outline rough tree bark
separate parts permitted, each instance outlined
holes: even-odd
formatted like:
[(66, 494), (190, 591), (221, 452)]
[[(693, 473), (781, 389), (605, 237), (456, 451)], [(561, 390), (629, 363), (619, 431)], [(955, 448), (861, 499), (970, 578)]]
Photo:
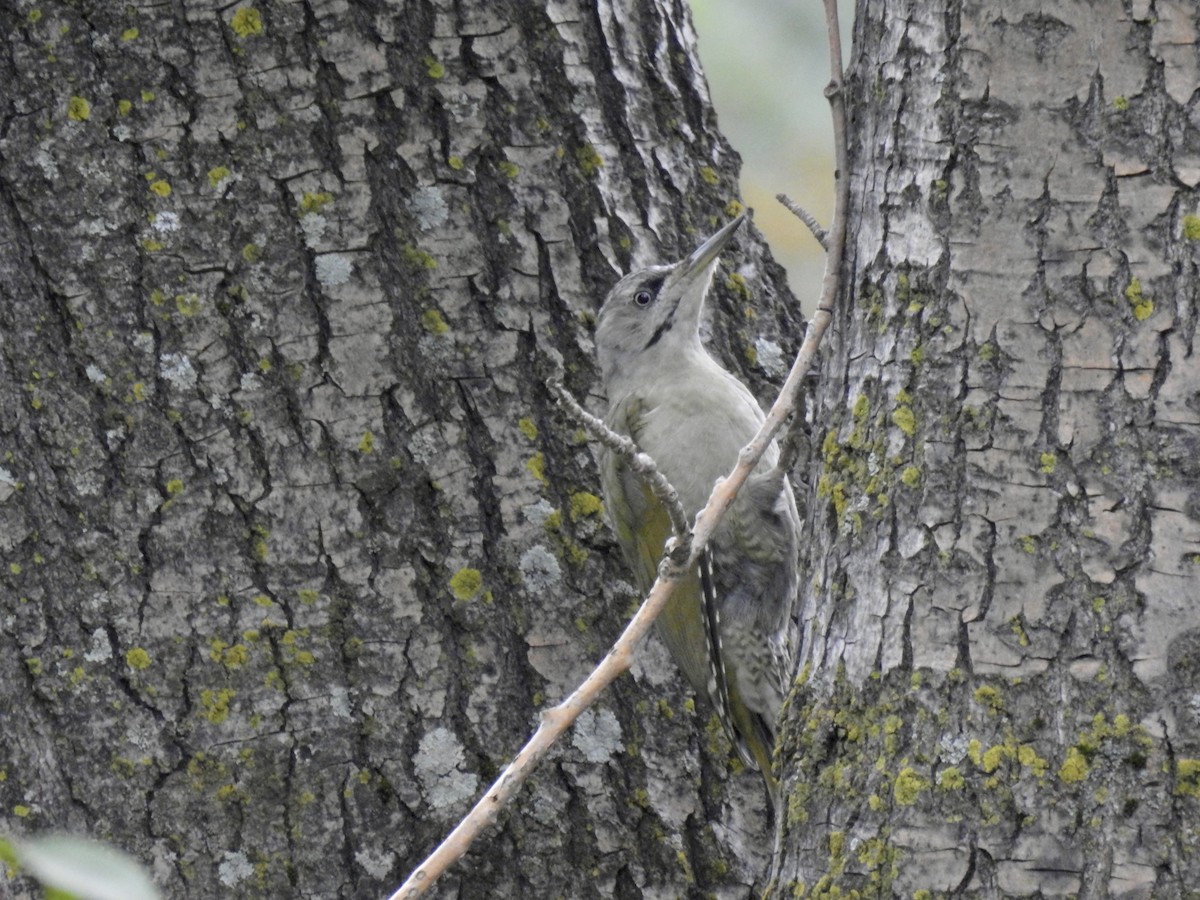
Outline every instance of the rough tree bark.
[[(169, 896), (373, 896), (395, 887), (527, 736), (539, 707), (572, 685), (611, 640), (635, 600), (597, 506), (593, 459), (576, 426), (559, 414), (543, 385), (558, 355), (578, 396), (595, 384), (589, 322), (604, 291), (630, 264), (682, 253), (733, 211), (737, 158), (718, 135), (683, 2), (269, 2), (232, 6), (194, 1), (142, 6), (101, 2), (4, 4), (0, 19), (0, 409), (0, 817), (8, 834), (60, 828), (107, 838), (143, 859)], [(729, 774), (729, 749), (655, 643), (636, 677), (621, 684), (542, 768), (515, 809), (439, 890), (445, 897), (743, 895), (761, 874), (767, 841), (759, 777)], [(765, 395), (801, 335), (798, 315), (767, 253), (747, 239), (718, 280), (713, 345)]]
[(1200, 74), (1196, 8), (1191, 2), (1005, 2), (864, 0), (859, 7), (850, 85), (852, 218), (842, 302), (819, 387), (805, 618), (807, 684), (793, 695), (782, 744), (789, 803), (779, 896), (1055, 896), (1157, 898), (1192, 896), (1200, 880), (1200, 720), (1196, 704), (1200, 650), (1200, 370), (1194, 357), (1200, 238)]

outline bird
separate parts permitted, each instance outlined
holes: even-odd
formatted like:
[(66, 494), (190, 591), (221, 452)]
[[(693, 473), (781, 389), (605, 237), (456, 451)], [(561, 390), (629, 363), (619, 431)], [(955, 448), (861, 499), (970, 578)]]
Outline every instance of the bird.
[[(681, 580), (655, 624), (657, 632), (696, 693), (711, 703), (744, 764), (762, 773), (773, 804), (777, 803), (778, 783), (771, 766), (778, 716), (790, 677), (795, 641), (793, 611), (799, 583), (798, 554), (801, 526), (790, 480), (777, 466), (779, 449), (772, 441), (727, 512), (695, 567)], [(689, 518), (705, 505), (716, 481), (727, 475), (766, 417), (751, 391), (705, 350), (700, 331), (703, 309), (718, 258), (746, 217), (741, 213), (677, 263), (640, 268), (621, 278), (607, 295), (596, 318), (595, 345), (608, 409), (603, 421), (612, 430), (631, 438), (676, 489)], [(607, 449), (600, 452), (601, 488), (618, 545), (643, 594), (652, 587), (671, 527), (665, 508), (621, 454)]]

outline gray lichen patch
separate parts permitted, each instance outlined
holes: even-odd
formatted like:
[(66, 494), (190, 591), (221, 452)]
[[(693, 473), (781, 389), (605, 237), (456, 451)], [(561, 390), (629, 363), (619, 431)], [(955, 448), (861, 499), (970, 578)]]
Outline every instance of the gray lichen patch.
[(426, 799), (435, 810), (443, 810), (461, 805), (465, 801), (473, 797), (478, 787), (478, 777), (472, 772), (464, 770), (465, 751), (457, 736), (448, 729), (440, 726), (423, 735), (413, 759), (414, 772), (423, 789)]
[(587, 761), (593, 763), (602, 763), (622, 751), (624, 745), (619, 722), (611, 710), (602, 708), (597, 711), (590, 709), (584, 710), (576, 721), (572, 734), (572, 745), (581, 752)]

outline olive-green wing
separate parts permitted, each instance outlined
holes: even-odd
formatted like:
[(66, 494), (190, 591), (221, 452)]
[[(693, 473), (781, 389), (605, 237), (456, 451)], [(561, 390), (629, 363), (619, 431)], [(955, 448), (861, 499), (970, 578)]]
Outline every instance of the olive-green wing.
[[(641, 592), (647, 593), (655, 581), (665, 542), (671, 534), (670, 520), (664, 508), (640, 476), (631, 471), (619, 455), (605, 449), (601, 459), (601, 479), (606, 508), (623, 555)], [(657, 629), (676, 662), (697, 692), (712, 697), (708, 688), (709, 670), (699, 576), (694, 571), (678, 585), (657, 621)], [(609, 428), (637, 439), (640, 404), (630, 401), (616, 406), (607, 419)]]

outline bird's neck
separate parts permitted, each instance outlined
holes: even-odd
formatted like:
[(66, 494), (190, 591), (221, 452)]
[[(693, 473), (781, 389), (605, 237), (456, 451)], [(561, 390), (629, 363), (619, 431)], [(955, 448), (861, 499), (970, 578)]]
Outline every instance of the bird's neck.
[(604, 373), (605, 383), (610, 402), (619, 397), (629, 395), (645, 396), (655, 391), (656, 386), (666, 383), (677, 383), (688, 378), (689, 373), (722, 368), (702, 345), (698, 332), (688, 336), (676, 336), (669, 342), (665, 341), (643, 352), (636, 357)]

